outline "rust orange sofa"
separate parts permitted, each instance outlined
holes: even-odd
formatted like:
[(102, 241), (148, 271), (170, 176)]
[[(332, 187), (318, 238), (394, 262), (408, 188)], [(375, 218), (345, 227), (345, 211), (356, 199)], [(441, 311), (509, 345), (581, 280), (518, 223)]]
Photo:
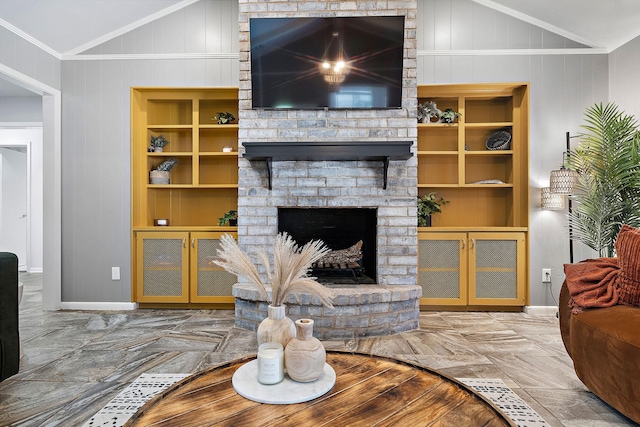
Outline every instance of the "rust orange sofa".
[(577, 314), (573, 314), (569, 305), (570, 294), (565, 280), (560, 293), (559, 302), (559, 317), (561, 336), (566, 349), (573, 361), (576, 374), (589, 390), (618, 411), (635, 422), (640, 423), (640, 308), (627, 305), (614, 305), (610, 307), (585, 309)]

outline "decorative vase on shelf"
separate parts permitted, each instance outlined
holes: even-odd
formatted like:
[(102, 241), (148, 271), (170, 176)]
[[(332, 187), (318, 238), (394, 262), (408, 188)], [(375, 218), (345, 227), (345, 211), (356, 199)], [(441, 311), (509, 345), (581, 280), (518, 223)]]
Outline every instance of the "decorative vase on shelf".
[(311, 382), (316, 380), (322, 375), (326, 359), (326, 352), (322, 344), (317, 338), (313, 337), (313, 327), (314, 321), (311, 319), (300, 319), (295, 321), (296, 333), (296, 338), (292, 339), (285, 348), (285, 366), (288, 376), (295, 381), (302, 382)]
[(285, 348), (290, 341), (296, 336), (296, 327), (294, 323), (290, 318), (286, 317), (286, 306), (283, 304), (279, 306), (268, 305), (268, 316), (260, 324), (257, 331), (257, 335), (258, 345), (268, 342), (278, 342)]

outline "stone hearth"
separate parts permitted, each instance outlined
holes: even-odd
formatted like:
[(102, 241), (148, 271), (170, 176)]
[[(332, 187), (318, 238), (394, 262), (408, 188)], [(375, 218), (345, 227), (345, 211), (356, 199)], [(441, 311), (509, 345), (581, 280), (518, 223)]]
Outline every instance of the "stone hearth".
[[(324, 307), (316, 297), (303, 293), (292, 295), (286, 300), (287, 314), (294, 321), (301, 318), (312, 318), (314, 322), (314, 336), (322, 340), (347, 339), (387, 335), (417, 329), (419, 325), (419, 300), (422, 288), (415, 286), (354, 285), (355, 286), (331, 288), (336, 292), (333, 308)], [(260, 323), (267, 315), (268, 304), (254, 286), (240, 283), (233, 286), (233, 295), (235, 299), (235, 326), (255, 331)]]

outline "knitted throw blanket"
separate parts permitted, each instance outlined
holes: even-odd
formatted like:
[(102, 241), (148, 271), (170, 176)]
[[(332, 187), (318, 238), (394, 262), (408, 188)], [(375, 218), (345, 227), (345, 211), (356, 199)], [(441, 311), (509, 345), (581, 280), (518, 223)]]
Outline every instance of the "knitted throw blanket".
[(580, 312), (585, 308), (607, 307), (617, 305), (619, 298), (618, 283), (618, 274), (619, 268), (617, 258), (600, 258), (596, 259), (590, 259), (574, 264), (565, 264), (564, 267), (567, 285), (571, 297), (569, 303), (574, 315)]

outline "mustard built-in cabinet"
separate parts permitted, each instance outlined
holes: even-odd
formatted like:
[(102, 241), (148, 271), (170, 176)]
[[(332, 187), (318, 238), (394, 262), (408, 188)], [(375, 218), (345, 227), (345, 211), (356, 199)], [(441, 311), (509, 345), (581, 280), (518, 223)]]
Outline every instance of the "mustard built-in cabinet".
[[(454, 123), (418, 123), (418, 195), (423, 196), (433, 192), (449, 202), (442, 206), (442, 212), (432, 215), (432, 226), (418, 228), (419, 248), (418, 283), (424, 289), (420, 303), (423, 308), (471, 309), (493, 307), (518, 309), (528, 304), (528, 223), (529, 185), (528, 174), (529, 120), (529, 88), (527, 83), (492, 83), (484, 84), (418, 85), (418, 102), (434, 101), (440, 111), (450, 108), (461, 114)], [(507, 130), (512, 135), (508, 149), (492, 150), (487, 149), (487, 139), (496, 131)]]
[[(218, 219), (230, 210), (237, 210), (238, 168), (238, 123), (218, 124), (217, 114), (226, 111), (238, 117), (238, 88), (231, 87), (213, 88), (149, 88), (135, 87), (131, 89), (132, 168), (132, 235), (133, 283), (132, 300), (142, 304), (185, 304), (232, 304), (231, 287), (236, 278), (211, 262), (224, 232), (236, 237), (237, 226), (219, 226)], [(170, 184), (151, 184), (149, 173), (171, 157), (177, 162), (170, 172)], [(161, 152), (148, 151), (151, 138), (163, 135), (168, 142)], [(168, 220), (168, 226), (157, 226), (155, 220)]]

